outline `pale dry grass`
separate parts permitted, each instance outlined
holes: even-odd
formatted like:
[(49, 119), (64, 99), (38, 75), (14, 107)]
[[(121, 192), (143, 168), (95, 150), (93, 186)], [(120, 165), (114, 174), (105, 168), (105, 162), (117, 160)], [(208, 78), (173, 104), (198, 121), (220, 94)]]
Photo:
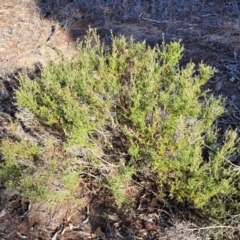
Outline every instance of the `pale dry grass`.
[[(43, 66), (50, 60), (55, 60), (59, 59), (59, 55), (52, 49), (45, 46), (38, 51), (34, 51), (39, 45), (44, 45), (51, 33), (51, 29), (56, 23), (56, 21), (45, 19), (41, 15), (40, 11), (32, 0), (19, 1), (15, 0), (2, 0), (0, 10), (0, 69), (7, 69), (30, 66), (39, 61)], [(53, 45), (58, 48), (67, 55), (70, 55), (74, 53), (76, 49), (76, 44), (72, 42), (69, 36), (65, 31), (60, 29), (52, 41)]]

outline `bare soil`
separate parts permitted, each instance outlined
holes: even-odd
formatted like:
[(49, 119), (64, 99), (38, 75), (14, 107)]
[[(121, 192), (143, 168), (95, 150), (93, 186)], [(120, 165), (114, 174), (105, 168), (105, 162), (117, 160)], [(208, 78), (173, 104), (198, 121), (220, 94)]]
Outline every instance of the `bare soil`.
[[(16, 76), (25, 68), (33, 68), (36, 75), (49, 60), (57, 61), (63, 58), (71, 58), (77, 50), (77, 40), (83, 40), (88, 27), (96, 28), (105, 44), (110, 44), (111, 30), (114, 35), (124, 35), (128, 40), (132, 35), (136, 41), (144, 41), (151, 46), (164, 42), (181, 41), (185, 48), (181, 66), (185, 65), (191, 61), (197, 64), (203, 62), (216, 68), (217, 72), (204, 88), (210, 88), (215, 95), (223, 95), (226, 99), (226, 114), (218, 120), (223, 129), (240, 127), (240, 24), (238, 20), (240, 3), (233, 1), (216, 0), (210, 1), (199, 0), (183, 1), (176, 0), (168, 1), (161, 0), (157, 1), (146, 0), (138, 1), (118, 0), (90, 0), (86, 1), (56, 0), (1, 0), (0, 9), (0, 137), (10, 136), (11, 121), (16, 117), (16, 109), (14, 105), (14, 90), (17, 86)], [(176, 206), (169, 200), (160, 201), (154, 194), (156, 187), (149, 179), (144, 183), (144, 187), (134, 182), (126, 190), (132, 203), (126, 207), (118, 208), (111, 197), (102, 189), (97, 189), (94, 185), (94, 179), (84, 181), (84, 178), (79, 187), (78, 198), (84, 200), (85, 208), (80, 208), (72, 203), (66, 203), (60, 206), (51, 207), (45, 202), (33, 202), (23, 198), (16, 192), (6, 190), (3, 185), (0, 190), (0, 239), (132, 239), (204, 239), (200, 231), (194, 231), (189, 229), (197, 229), (205, 221), (188, 206)], [(239, 239), (240, 235), (233, 235), (231, 239)]]

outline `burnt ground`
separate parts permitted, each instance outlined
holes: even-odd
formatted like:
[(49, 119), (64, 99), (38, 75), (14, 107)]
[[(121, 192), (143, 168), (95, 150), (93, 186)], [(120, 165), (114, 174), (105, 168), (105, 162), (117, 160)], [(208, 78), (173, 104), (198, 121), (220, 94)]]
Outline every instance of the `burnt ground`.
[[(76, 41), (83, 40), (89, 26), (97, 29), (103, 41), (108, 44), (110, 40), (110, 29), (116, 35), (123, 35), (129, 39), (132, 35), (136, 41), (144, 41), (151, 46), (165, 42), (181, 40), (185, 48), (183, 58), (181, 62), (182, 66), (191, 61), (197, 64), (203, 62), (216, 68), (216, 73), (204, 88), (210, 88), (215, 95), (223, 95), (226, 99), (226, 114), (218, 120), (222, 128), (239, 128), (240, 120), (240, 27), (238, 7), (240, 3), (234, 0), (229, 1), (219, 0), (210, 1), (198, 0), (173, 0), (169, 1), (161, 0), (156, 1), (152, 0), (81, 0), (1, 0), (0, 9), (0, 137), (6, 136), (11, 137), (11, 123), (14, 119), (17, 111), (13, 103), (14, 90), (17, 86), (16, 77), (21, 70), (26, 67), (32, 69), (33, 74), (39, 74), (40, 70), (50, 59), (56, 61), (63, 57), (70, 58), (76, 51)], [(160, 201), (155, 194), (156, 186), (149, 180), (137, 185), (138, 178), (126, 190), (133, 202), (126, 207), (117, 208), (112, 198), (102, 189), (94, 186), (94, 179), (82, 179), (77, 195), (84, 201), (85, 207), (81, 208), (77, 205), (66, 203), (59, 206), (50, 207), (46, 202), (33, 202), (23, 198), (16, 192), (1, 188), (0, 223), (0, 239), (132, 239), (207, 239), (208, 235), (204, 235), (199, 227), (205, 222), (200, 215), (195, 214), (189, 206), (177, 206), (169, 200)], [(239, 235), (232, 234), (230, 239), (239, 239)]]

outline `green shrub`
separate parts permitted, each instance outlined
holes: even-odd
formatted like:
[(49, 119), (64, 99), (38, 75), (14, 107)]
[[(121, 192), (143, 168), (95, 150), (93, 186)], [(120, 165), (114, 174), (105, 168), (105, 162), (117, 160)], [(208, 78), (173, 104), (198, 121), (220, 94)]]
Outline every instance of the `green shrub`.
[(107, 180), (107, 188), (109, 188), (115, 199), (117, 205), (120, 206), (126, 201), (126, 195), (125, 190), (128, 186), (129, 181), (130, 183), (131, 178), (134, 173), (134, 169), (135, 168), (131, 167), (120, 166), (118, 172), (113, 175), (108, 176), (106, 180)]
[[(124, 37), (112, 38), (112, 51), (105, 51), (95, 31), (90, 30), (85, 42), (79, 44), (78, 53), (71, 61), (56, 63), (50, 63), (48, 67), (43, 69), (41, 77), (31, 81), (25, 74), (20, 79), (20, 86), (16, 93), (17, 105), (22, 108), (26, 108), (33, 112), (40, 121), (62, 134), (64, 150), (70, 153), (75, 148), (76, 157), (82, 151), (95, 168), (103, 163), (101, 157), (104, 148), (109, 147), (111, 140), (105, 133), (110, 131), (110, 136), (121, 135), (127, 139), (121, 149), (126, 149), (130, 159), (125, 159), (125, 170), (121, 171), (122, 163), (111, 156), (105, 156), (105, 160), (119, 168), (117, 176), (105, 175), (110, 189), (120, 205), (124, 200), (120, 190), (128, 181), (133, 173), (137, 174), (146, 172), (157, 176), (156, 181), (161, 192), (166, 196), (181, 202), (190, 202), (198, 209), (207, 210), (211, 216), (227, 217), (234, 211), (239, 211), (239, 205), (234, 199), (239, 198), (239, 173), (229, 159), (237, 152), (237, 132), (229, 130), (222, 137), (213, 122), (224, 112), (223, 98), (216, 98), (202, 91), (200, 87), (212, 77), (214, 69), (203, 64), (196, 66), (192, 63), (188, 64), (185, 68), (180, 68), (179, 64), (183, 51), (179, 42), (173, 42), (152, 48), (146, 47), (145, 43), (135, 43), (132, 38), (129, 42)], [(77, 184), (79, 175), (74, 171), (66, 171), (67, 176), (62, 178), (63, 184), (71, 189)], [(2, 152), (7, 165), (7, 156), (2, 147)], [(18, 176), (21, 171), (18, 167), (16, 171)], [(15, 158), (13, 166), (18, 166)], [(70, 178), (70, 184), (65, 183)], [(101, 153), (96, 151), (103, 149)]]
[(1, 142), (0, 150), (4, 157), (4, 162), (1, 163), (0, 167), (0, 177), (3, 182), (7, 180), (9, 181), (9, 186), (17, 187), (21, 178), (25, 175), (32, 174), (35, 170), (39, 163), (38, 156), (42, 153), (37, 145), (38, 144), (30, 143), (24, 140), (20, 141), (13, 141), (6, 139)]

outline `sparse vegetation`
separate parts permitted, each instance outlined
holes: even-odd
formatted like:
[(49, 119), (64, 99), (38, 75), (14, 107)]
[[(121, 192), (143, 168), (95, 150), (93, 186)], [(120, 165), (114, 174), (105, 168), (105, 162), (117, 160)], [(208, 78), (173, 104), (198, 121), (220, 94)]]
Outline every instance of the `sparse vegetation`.
[[(44, 144), (27, 142), (27, 140), (3, 140), (0, 148), (3, 158), (0, 176), (10, 188), (16, 188), (31, 197), (38, 198), (56, 196), (61, 200), (74, 197), (74, 192), (79, 185), (81, 172), (91, 171), (91, 175), (98, 172), (99, 184), (110, 190), (120, 207), (124, 203), (124, 188), (134, 175), (147, 173), (153, 175), (159, 189), (158, 198), (170, 198), (178, 202), (187, 202), (207, 216), (210, 216), (223, 222), (234, 213), (239, 212), (239, 181), (240, 171), (229, 161), (233, 155), (237, 155), (238, 140), (236, 131), (230, 130), (221, 135), (214, 122), (224, 111), (224, 99), (212, 97), (201, 91), (201, 86), (207, 82), (214, 72), (212, 68), (203, 64), (196, 66), (192, 63), (181, 69), (179, 63), (184, 49), (178, 41), (151, 48), (144, 43), (135, 43), (133, 39), (127, 41), (124, 37), (112, 38), (112, 51), (104, 51), (104, 47), (94, 30), (90, 30), (85, 42), (79, 44), (78, 54), (70, 61), (57, 63), (51, 62), (37, 79), (31, 80), (26, 74), (20, 77), (20, 86), (16, 93), (17, 106), (21, 109), (29, 109), (42, 125), (49, 127), (61, 137), (61, 141), (56, 150), (62, 154), (54, 153), (54, 144), (50, 141)], [(116, 149), (111, 142), (116, 134), (125, 140), (120, 149)], [(111, 155), (105, 152), (117, 153)], [(82, 165), (80, 159), (86, 163)]]

